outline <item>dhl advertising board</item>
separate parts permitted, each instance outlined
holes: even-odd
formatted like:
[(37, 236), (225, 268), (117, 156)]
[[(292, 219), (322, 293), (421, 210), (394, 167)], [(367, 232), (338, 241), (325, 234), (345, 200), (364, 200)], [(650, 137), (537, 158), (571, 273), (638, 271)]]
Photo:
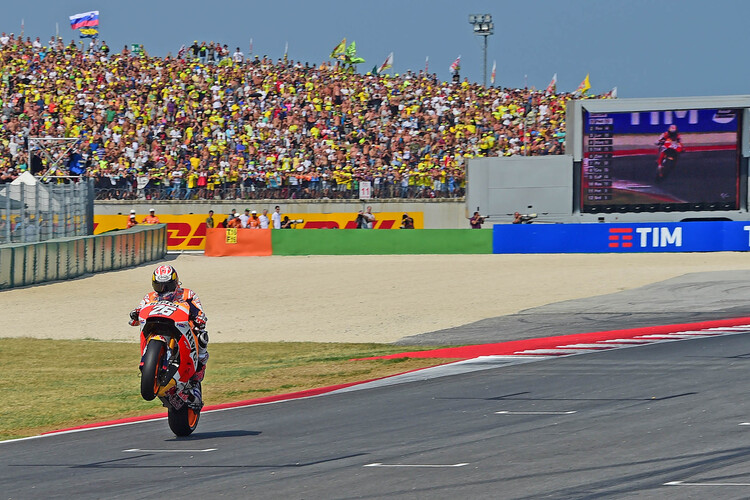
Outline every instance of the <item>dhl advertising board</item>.
[[(167, 224), (168, 239), (167, 244), (168, 250), (205, 250), (206, 229), (205, 222), (208, 214), (189, 214), (183, 215), (161, 214), (156, 213), (160, 221)], [(346, 212), (344, 213), (316, 214), (304, 213), (283, 213), (282, 216), (288, 216), (290, 220), (295, 221), (299, 220), (304, 221), (293, 225), (297, 229), (356, 229), (356, 214)], [(94, 215), (94, 234), (100, 234), (109, 231), (126, 228), (129, 215)], [(403, 212), (375, 212), (377, 221), (374, 229), (400, 229)], [(424, 212), (410, 212), (409, 214), (414, 220), (414, 229), (422, 229), (424, 225)], [(223, 214), (214, 214), (214, 221), (216, 226), (227, 217)], [(142, 221), (147, 214), (137, 214), (137, 221)]]

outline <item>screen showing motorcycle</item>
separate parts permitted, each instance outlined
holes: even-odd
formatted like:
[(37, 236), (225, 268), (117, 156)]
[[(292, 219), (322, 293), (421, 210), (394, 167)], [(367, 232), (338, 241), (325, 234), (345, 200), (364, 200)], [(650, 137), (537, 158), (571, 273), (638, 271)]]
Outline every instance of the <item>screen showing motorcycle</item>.
[(584, 137), (581, 179), (581, 211), (587, 213), (611, 212), (733, 210), (739, 208), (739, 148), (741, 109), (694, 109), (641, 112), (593, 113), (584, 112)]

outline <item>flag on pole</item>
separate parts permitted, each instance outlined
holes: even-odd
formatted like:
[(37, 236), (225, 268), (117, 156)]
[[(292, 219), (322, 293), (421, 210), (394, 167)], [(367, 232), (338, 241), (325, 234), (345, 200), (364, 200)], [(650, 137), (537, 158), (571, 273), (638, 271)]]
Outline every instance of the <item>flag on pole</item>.
[(98, 26), (99, 24), (99, 10), (95, 11), (92, 11), (76, 14), (69, 17), (72, 29), (74, 30), (82, 28)]
[(185, 45), (183, 43), (177, 53), (177, 58), (182, 60), (187, 50)]
[(557, 75), (557, 73), (555, 73), (545, 91), (545, 94), (549, 95), (554, 94), (556, 93)]
[(286, 60), (287, 60), (288, 50), (288, 40), (285, 44), (284, 54), (283, 59)]
[(425, 65), (425, 73), (429, 73), (429, 56), (426, 56)]
[(493, 61), (493, 65), (491, 75), (491, 85), (494, 85), (496, 77), (496, 61), (497, 60)]
[(82, 28), (79, 32), (79, 38), (97, 38), (99, 34), (98, 28)]
[(335, 59), (339, 57), (341, 55), (345, 53), (346, 47), (346, 38), (345, 38), (336, 46), (335, 46), (331, 53), (330, 58)]
[(459, 55), (456, 59), (450, 66), (449, 71), (452, 73), (456, 73), (460, 71), (460, 62), (461, 56)]
[(253, 51), (253, 40), (251, 37), (249, 45), (249, 50), (248, 55), (251, 55)]
[(343, 59), (351, 59), (355, 57), (356, 57), (356, 42), (354, 41), (353, 40), (345, 50), (343, 55)]
[(615, 99), (617, 98), (617, 88), (616, 86), (613, 88), (602, 97), (606, 98), (610, 98)]
[(385, 60), (378, 69), (377, 72), (379, 74), (393, 66), (394, 58), (394, 54), (392, 51), (387, 57)]
[(582, 95), (591, 88), (589, 78), (589, 74), (587, 74), (583, 81), (581, 83), (578, 87), (575, 92), (575, 94), (580, 95)]

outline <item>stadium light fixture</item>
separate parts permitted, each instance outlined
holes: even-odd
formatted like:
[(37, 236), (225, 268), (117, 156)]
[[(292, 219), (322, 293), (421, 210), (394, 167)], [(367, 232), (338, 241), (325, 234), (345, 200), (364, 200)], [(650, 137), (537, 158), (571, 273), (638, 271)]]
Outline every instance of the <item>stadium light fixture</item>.
[(483, 84), (486, 88), (487, 82), (487, 54), (488, 36), (494, 34), (494, 25), (491, 14), (469, 14), (468, 19), (469, 23), (473, 25), (473, 30), (476, 35), (484, 37), (483, 52)]

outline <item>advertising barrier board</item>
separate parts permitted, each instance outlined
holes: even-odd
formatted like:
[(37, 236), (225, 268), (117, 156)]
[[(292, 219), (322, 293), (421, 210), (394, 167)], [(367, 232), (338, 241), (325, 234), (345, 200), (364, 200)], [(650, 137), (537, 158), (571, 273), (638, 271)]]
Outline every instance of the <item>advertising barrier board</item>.
[[(167, 224), (168, 239), (167, 244), (168, 250), (205, 250), (206, 228), (205, 221), (208, 214), (189, 214), (181, 215), (156, 213), (160, 221)], [(356, 213), (344, 213), (315, 214), (305, 213), (281, 213), (294, 221), (303, 221), (292, 225), (296, 229), (356, 229)], [(94, 234), (99, 234), (117, 229), (122, 229), (126, 227), (129, 214), (124, 215), (94, 215)], [(400, 229), (403, 212), (375, 212), (376, 220), (375, 229)], [(410, 212), (409, 214), (414, 220), (414, 229), (422, 229), (424, 225), (424, 212)], [(214, 221), (216, 225), (228, 218), (226, 214), (214, 214)], [(143, 220), (146, 214), (138, 214), (136, 218), (139, 222)]]
[(750, 222), (734, 221), (701, 222), (609, 224), (509, 224), (493, 226), (493, 253), (634, 253), (669, 252), (750, 251)]

